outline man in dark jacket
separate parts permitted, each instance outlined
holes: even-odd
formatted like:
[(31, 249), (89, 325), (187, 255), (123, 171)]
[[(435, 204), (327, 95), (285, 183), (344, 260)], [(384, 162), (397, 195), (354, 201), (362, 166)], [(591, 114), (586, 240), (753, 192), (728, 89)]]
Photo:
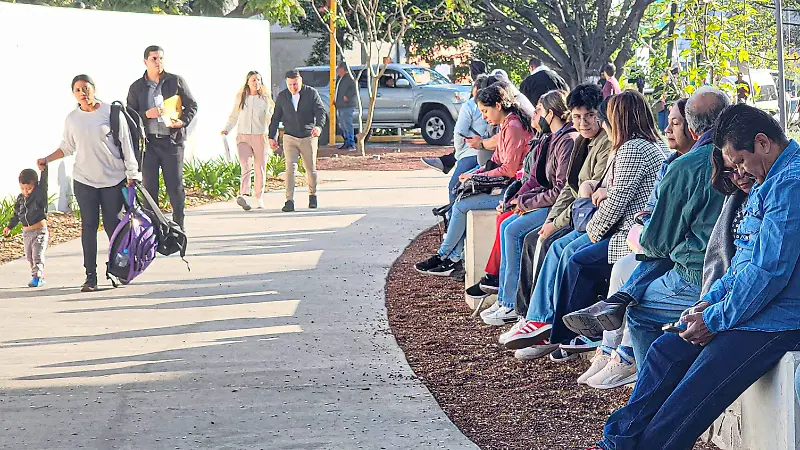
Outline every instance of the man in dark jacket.
[(295, 186), (295, 173), (299, 157), (301, 157), (305, 169), (309, 192), (309, 209), (317, 208), (316, 184), (317, 180), (316, 169), (316, 160), (318, 145), (318, 138), (327, 119), (325, 107), (316, 89), (303, 85), (302, 78), (297, 70), (290, 70), (286, 75), (287, 89), (280, 92), (277, 97), (275, 109), (269, 128), (270, 146), (276, 151), (278, 147), (278, 126), (282, 121), (284, 130), (283, 147), (286, 158), (286, 202), (281, 211), (288, 212), (294, 211), (294, 203), (293, 198)]
[(566, 91), (570, 90), (565, 81), (560, 76), (543, 64), (540, 59), (536, 57), (532, 57), (529, 61), (529, 67), (531, 74), (524, 79), (519, 89), (530, 101), (535, 107), (537, 105), (540, 97), (547, 92), (551, 90), (558, 89)]
[(142, 163), (142, 173), (144, 186), (153, 198), (158, 198), (159, 184), (159, 170), (163, 171), (163, 178), (173, 211), (173, 220), (185, 231), (184, 220), (185, 194), (183, 179), (184, 144), (187, 134), (186, 130), (197, 112), (197, 104), (188, 87), (187, 83), (182, 77), (164, 71), (164, 50), (157, 46), (150, 46), (144, 51), (145, 74), (130, 85), (127, 100), (128, 106), (138, 112), (144, 122), (147, 139), (146, 149)]
[(356, 105), (356, 85), (354, 79), (349, 73), (346, 65), (343, 61), (337, 68), (337, 74), (339, 78), (336, 88), (335, 102), (337, 123), (342, 131), (342, 136), (344, 140), (344, 144), (338, 149), (343, 150), (351, 150), (355, 149), (354, 131), (353, 124), (353, 116)]

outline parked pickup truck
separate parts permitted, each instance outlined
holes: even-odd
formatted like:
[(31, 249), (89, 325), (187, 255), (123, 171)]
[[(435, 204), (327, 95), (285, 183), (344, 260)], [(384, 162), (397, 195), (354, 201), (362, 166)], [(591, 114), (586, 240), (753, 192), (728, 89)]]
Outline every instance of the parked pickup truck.
[[(372, 128), (420, 128), (422, 136), (428, 144), (445, 146), (452, 143), (454, 126), (459, 111), (463, 103), (469, 99), (471, 86), (454, 84), (446, 77), (431, 69), (415, 65), (389, 64), (384, 75), (379, 80)], [(316, 88), (326, 105), (329, 105), (329, 68), (325, 66), (297, 67), (305, 84)], [(369, 102), (368, 72), (364, 66), (351, 66), (352, 71), (358, 78), (362, 103), (362, 119), (366, 120)], [(358, 128), (358, 118), (354, 115), (354, 123)], [(323, 130), (323, 139), (327, 134), (327, 130)]]

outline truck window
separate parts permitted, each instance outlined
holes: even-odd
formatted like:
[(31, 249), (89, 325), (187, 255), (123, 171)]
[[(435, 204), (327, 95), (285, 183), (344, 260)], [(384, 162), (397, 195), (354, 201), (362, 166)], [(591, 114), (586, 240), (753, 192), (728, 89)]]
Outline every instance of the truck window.
[(303, 84), (316, 88), (321, 88), (329, 86), (329, 70), (309, 70), (307, 71), (300, 71), (300, 74), (303, 80)]

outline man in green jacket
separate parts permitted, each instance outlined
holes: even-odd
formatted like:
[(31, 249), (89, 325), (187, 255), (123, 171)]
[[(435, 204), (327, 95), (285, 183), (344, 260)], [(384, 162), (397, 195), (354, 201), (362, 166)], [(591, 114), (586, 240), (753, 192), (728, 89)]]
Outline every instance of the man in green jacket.
[[(702, 87), (691, 96), (686, 105), (686, 116), (690, 132), (697, 141), (693, 149), (670, 164), (658, 187), (658, 196), (652, 213), (641, 234), (640, 244), (647, 259), (668, 259), (673, 267), (655, 280), (653, 271), (644, 268), (652, 263), (640, 264), (623, 287), (599, 309), (597, 304), (575, 314), (580, 315), (587, 313), (607, 320), (612, 315), (619, 324), (626, 303), (631, 305), (627, 308), (627, 323), (637, 365), (642, 362), (652, 342), (663, 334), (662, 325), (679, 320), (682, 311), (696, 303), (700, 297), (704, 256), (711, 232), (722, 208), (724, 196), (711, 187), (711, 154), (713, 150), (713, 125), (719, 115), (729, 104), (728, 96), (720, 90), (710, 87)], [(567, 318), (564, 323), (571, 327)]]

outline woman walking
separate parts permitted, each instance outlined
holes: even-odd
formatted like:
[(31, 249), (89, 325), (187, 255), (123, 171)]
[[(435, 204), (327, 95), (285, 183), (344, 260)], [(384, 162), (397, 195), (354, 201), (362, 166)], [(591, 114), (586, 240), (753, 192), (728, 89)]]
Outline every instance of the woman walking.
[(251, 171), (253, 167), (250, 161), (250, 157), (254, 157), (255, 181), (255, 198), (258, 208), (264, 208), (262, 196), (265, 185), (265, 173), (267, 153), (266, 138), (267, 129), (276, 106), (264, 87), (260, 73), (256, 71), (250, 71), (247, 75), (245, 84), (242, 89), (238, 92), (233, 110), (221, 135), (225, 136), (237, 125), (237, 136), (236, 140), (239, 160), (241, 168), (240, 194), (237, 199), (237, 204), (247, 211), (251, 209), (250, 197), (251, 183)]
[(81, 214), (82, 242), (86, 279), (81, 288), (82, 292), (97, 291), (96, 257), (97, 253), (97, 233), (102, 209), (104, 230), (110, 239), (120, 220), (120, 214), (124, 204), (123, 187), (133, 185), (134, 180), (141, 180), (138, 164), (134, 154), (127, 122), (121, 113), (119, 123), (119, 139), (121, 150), (115, 143), (110, 124), (111, 106), (95, 99), (95, 82), (87, 75), (77, 75), (72, 82), (72, 92), (78, 103), (78, 108), (72, 111), (66, 118), (62, 142), (57, 150), (48, 156), (37, 161), (39, 168), (45, 170), (47, 163), (75, 154), (73, 173), (73, 189)]

